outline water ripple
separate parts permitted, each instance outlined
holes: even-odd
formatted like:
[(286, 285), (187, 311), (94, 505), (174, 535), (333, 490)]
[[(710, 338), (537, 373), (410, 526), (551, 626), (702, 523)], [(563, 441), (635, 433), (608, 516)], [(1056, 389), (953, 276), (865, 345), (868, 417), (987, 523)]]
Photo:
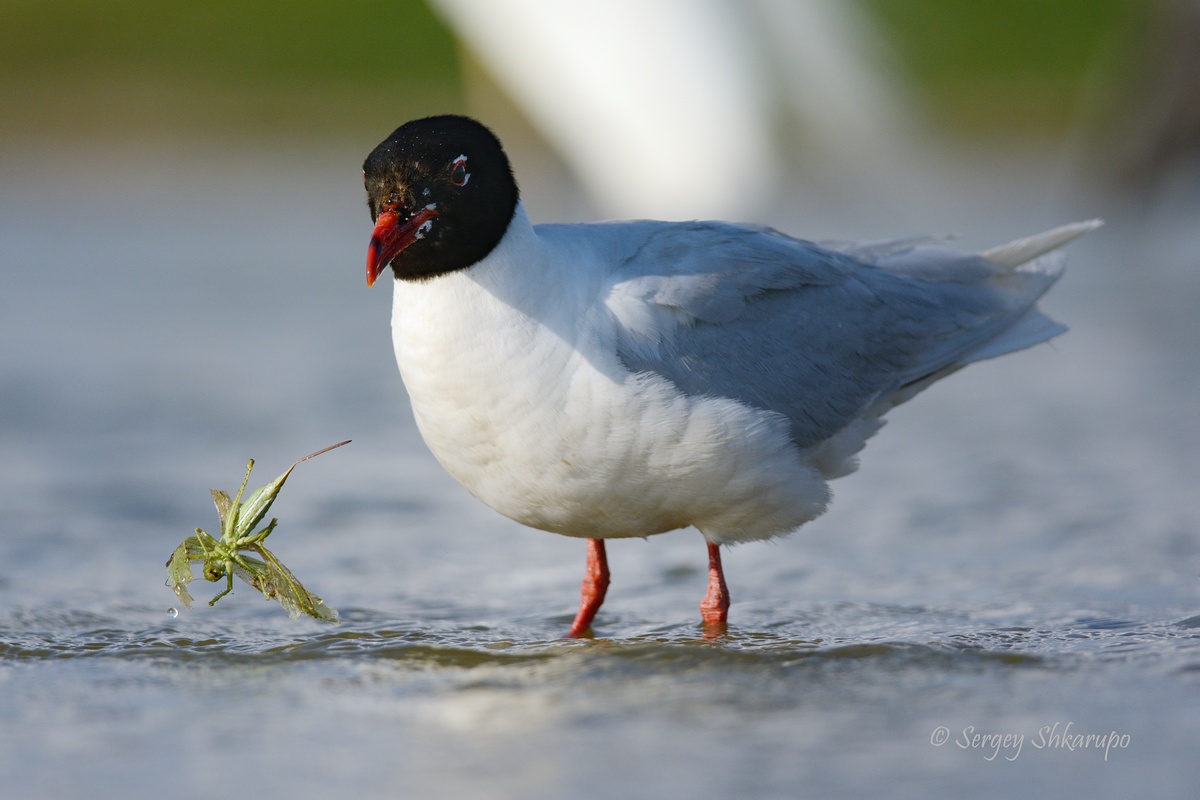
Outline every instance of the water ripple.
[[(322, 661), (389, 662), (425, 669), (536, 665), (559, 659), (586, 659), (592, 664), (613, 663), (645, 671), (687, 668), (740, 669), (743, 665), (785, 667), (790, 665), (865, 662), (894, 667), (917, 665), (934, 669), (989, 666), (1037, 666), (1068, 668), (1095, 661), (1197, 662), (1200, 658), (1200, 633), (1191, 619), (1143, 624), (1123, 619), (1081, 617), (1056, 627), (1015, 626), (975, 629), (957, 619), (950, 628), (944, 615), (894, 626), (890, 632), (873, 622), (854, 625), (851, 618), (878, 619), (878, 608), (839, 609), (829, 617), (813, 613), (800, 623), (744, 631), (734, 629), (720, 637), (705, 637), (695, 625), (659, 626), (634, 636), (577, 641), (515, 634), (514, 626), (464, 624), (454, 619), (416, 622), (387, 619), (371, 611), (349, 609), (340, 627), (300, 624), (265, 629), (260, 618), (226, 617), (199, 627), (171, 619), (156, 625), (133, 625), (118, 616), (71, 610), (17, 611), (0, 620), (0, 662), (88, 658), (155, 659), (178, 663), (268, 664)], [(129, 615), (134, 623), (149, 616), (141, 612)]]

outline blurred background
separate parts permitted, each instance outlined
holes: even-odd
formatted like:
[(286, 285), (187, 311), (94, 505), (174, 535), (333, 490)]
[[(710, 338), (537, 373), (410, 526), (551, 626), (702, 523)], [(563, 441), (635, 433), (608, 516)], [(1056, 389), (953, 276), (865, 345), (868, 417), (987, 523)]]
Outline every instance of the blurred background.
[[(0, 0), (0, 777), (16, 797), (210, 796), (217, 775), (259, 795), (391, 797), (400, 784), (422, 797), (761, 797), (894, 795), (1005, 797), (1050, 793), (1177, 798), (1195, 790), (1197, 714), (1200, 396), (1200, 4), (1194, 0), (612, 0), (590, 4), (484, 0), (152, 3), (135, 0)], [(704, 589), (703, 550), (694, 531), (610, 547), (614, 580), (592, 644), (557, 641), (573, 615), (584, 556), (579, 542), (524, 529), (481, 507), (440, 470), (416, 434), (392, 356), (387, 285), (366, 289), (363, 268), (370, 225), (359, 171), (365, 154), (407, 119), (449, 111), (478, 115), (504, 139), (535, 223), (616, 217), (721, 218), (770, 224), (801, 238), (847, 240), (950, 233), (962, 249), (982, 249), (1067, 222), (1103, 216), (1107, 226), (1071, 246), (1068, 273), (1041, 305), (1072, 330), (1051, 345), (966, 370), (893, 413), (855, 475), (837, 482), (831, 512), (788, 539), (729, 551), (733, 630), (719, 648), (698, 638), (695, 607)], [(277, 504), (276, 554), (344, 616), (338, 629), (293, 621), (242, 586), (217, 606), (172, 617), (162, 562), (194, 526), (216, 523), (207, 488), (235, 489), (250, 456), (263, 484), (299, 456), (349, 437), (355, 443), (298, 467)], [(1070, 719), (1078, 730), (1132, 733), (1134, 746), (1106, 763), (1079, 753), (1030, 753), (1000, 773), (978, 753), (929, 745), (934, 726), (1026, 733)]]
[(548, 148), (603, 215), (722, 216), (750, 203), (750, 217), (779, 200), (778, 191), (796, 175), (836, 182), (857, 169), (873, 181), (911, 168), (912, 150), (964, 142), (1007, 147), (1034, 144), (1071, 150), (1080, 171), (1108, 183), (1155, 184), (1189, 160), (1194, 170), (1197, 122), (1195, 34), (1199, 13), (1191, 0), (977, 0), (947, 6), (932, 0), (631, 2), (590, 5), (452, 0), (312, 4), (215, 2), (200, 4), (7, 0), (0, 4), (0, 135), (6, 160), (43, 147), (69, 152), (101, 146), (135, 150), (138, 142), (179, 143), (185, 151), (205, 142), (237, 140), (242, 147), (312, 146), (316, 142), (370, 143), (409, 118), (448, 111), (484, 115), (526, 160)]

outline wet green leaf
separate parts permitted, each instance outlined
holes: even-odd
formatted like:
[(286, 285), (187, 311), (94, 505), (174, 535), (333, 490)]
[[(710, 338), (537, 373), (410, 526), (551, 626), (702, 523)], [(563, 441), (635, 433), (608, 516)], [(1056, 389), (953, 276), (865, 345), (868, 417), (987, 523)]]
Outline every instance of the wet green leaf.
[(265, 596), (276, 599), (289, 613), (293, 618), (306, 614), (328, 622), (338, 622), (338, 611), (328, 607), (320, 597), (307, 591), (291, 571), (262, 545), (258, 544), (253, 547), (264, 559), (264, 570), (252, 584), (261, 590)]
[[(187, 609), (195, 601), (186, 588), (193, 581), (192, 562), (203, 562), (203, 578), (213, 582), (225, 579), (226, 587), (209, 601), (209, 606), (232, 591), (234, 576), (261, 591), (266, 598), (276, 600), (294, 618), (306, 614), (322, 621), (337, 623), (339, 614), (316, 595), (307, 591), (295, 576), (263, 543), (276, 527), (278, 520), (274, 519), (260, 530), (254, 530), (266, 515), (292, 471), (301, 462), (348, 443), (348, 441), (318, 451), (296, 461), (272, 482), (251, 492), (246, 501), (241, 500), (255, 462), (250, 459), (245, 476), (234, 499), (222, 490), (210, 489), (221, 524), (221, 535), (219, 539), (198, 528), (176, 548), (167, 564), (167, 584)], [(247, 552), (257, 553), (262, 559), (251, 557)]]
[(232, 500), (226, 492), (219, 490), (210, 490), (216, 506), (223, 531), (226, 523), (226, 520), (232, 504)]
[(190, 537), (176, 548), (167, 564), (168, 575), (167, 586), (173, 589), (185, 609), (190, 609), (194, 599), (187, 590), (187, 585), (193, 580), (193, 576), (190, 564), (193, 552), (188, 546), (196, 537)]

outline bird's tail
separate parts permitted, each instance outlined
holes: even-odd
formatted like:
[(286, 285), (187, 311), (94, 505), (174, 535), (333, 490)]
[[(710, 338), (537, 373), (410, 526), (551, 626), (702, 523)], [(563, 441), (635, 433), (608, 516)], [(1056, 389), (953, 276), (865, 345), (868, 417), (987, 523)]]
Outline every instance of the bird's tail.
[(978, 254), (983, 258), (997, 265), (1011, 269), (1016, 269), (1103, 225), (1103, 221), (1098, 219), (1068, 224), (1032, 236), (1021, 238)]
[(1026, 311), (1019, 316), (999, 335), (969, 353), (962, 364), (984, 360), (1020, 350), (1048, 340), (1066, 331), (1066, 327), (1042, 313), (1034, 303), (1058, 280), (1065, 264), (1065, 255), (1057, 250), (1063, 245), (1101, 226), (1103, 222), (1097, 219), (1068, 224), (1031, 236), (1022, 238), (980, 253), (980, 257), (1003, 268), (1015, 278), (1035, 284), (1031, 293), (1027, 287)]
[(880, 412), (906, 401), (931, 384), (971, 363), (1015, 352), (1048, 340), (1066, 331), (1067, 327), (1040, 312), (1035, 303), (1061, 277), (1066, 257), (1058, 248), (1101, 225), (1100, 219), (1066, 225), (996, 247), (974, 256), (965, 256), (929, 247), (901, 248), (879, 259), (880, 266), (935, 282), (999, 291), (994, 312), (981, 320), (981, 325), (964, 329), (961, 335), (942, 340), (930, 347), (896, 391), (881, 400)]

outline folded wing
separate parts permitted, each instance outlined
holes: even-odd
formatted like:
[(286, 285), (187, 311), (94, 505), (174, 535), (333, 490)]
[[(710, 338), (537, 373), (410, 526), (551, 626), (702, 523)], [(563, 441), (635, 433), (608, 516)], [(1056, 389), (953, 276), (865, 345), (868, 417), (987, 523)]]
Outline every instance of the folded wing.
[(661, 375), (687, 394), (726, 397), (788, 417), (795, 443), (803, 448), (819, 445), (859, 418), (875, 417), (965, 364), (1025, 348), (1066, 330), (1036, 309), (1035, 302), (1061, 275), (1063, 257), (1052, 250), (1100, 224), (1095, 222), (1067, 226), (976, 255), (952, 251), (920, 238), (856, 245), (818, 245), (788, 237), (769, 229), (718, 223), (645, 225), (645, 240), (612, 276), (605, 301), (618, 326), (618, 355), (630, 370)]

